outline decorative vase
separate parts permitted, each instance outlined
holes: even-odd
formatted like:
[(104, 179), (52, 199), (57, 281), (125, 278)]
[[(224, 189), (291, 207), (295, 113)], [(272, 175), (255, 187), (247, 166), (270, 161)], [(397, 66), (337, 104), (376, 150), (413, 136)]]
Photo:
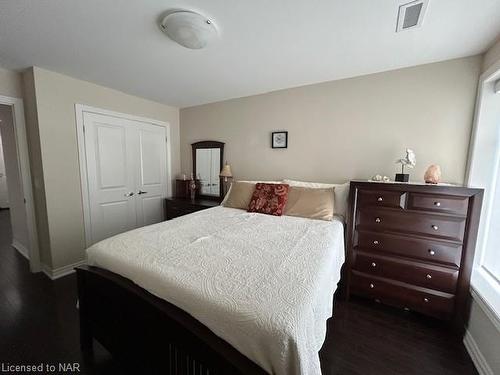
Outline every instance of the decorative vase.
[(433, 184), (437, 184), (440, 182), (441, 178), (441, 170), (439, 165), (435, 165), (433, 164), (428, 167), (424, 175), (424, 181), (427, 183)]

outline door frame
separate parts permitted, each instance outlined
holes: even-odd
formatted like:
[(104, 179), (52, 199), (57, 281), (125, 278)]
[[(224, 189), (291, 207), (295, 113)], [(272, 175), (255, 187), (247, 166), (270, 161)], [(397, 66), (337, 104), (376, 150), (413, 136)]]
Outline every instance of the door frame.
[(75, 108), (77, 135), (80, 174), (84, 223), (85, 246), (89, 247), (92, 241), (91, 234), (91, 227), (90, 204), (88, 180), (85, 142), (84, 127), (84, 113), (90, 113), (102, 115), (147, 123), (165, 128), (167, 151), (166, 149), (167, 183), (165, 194), (167, 198), (171, 193), (171, 139), (171, 128), (169, 122), (162, 121), (144, 117), (108, 110), (76, 103)]
[(30, 269), (31, 272), (37, 272), (41, 271), (39, 247), (38, 238), (32, 182), (29, 155), (23, 100), (19, 98), (4, 96), (0, 95), (0, 104), (6, 105), (11, 107), (13, 116), (13, 121), (19, 172), (21, 179), (21, 192), (25, 201), (25, 207), (27, 222), (28, 235), (29, 239), (28, 250)]

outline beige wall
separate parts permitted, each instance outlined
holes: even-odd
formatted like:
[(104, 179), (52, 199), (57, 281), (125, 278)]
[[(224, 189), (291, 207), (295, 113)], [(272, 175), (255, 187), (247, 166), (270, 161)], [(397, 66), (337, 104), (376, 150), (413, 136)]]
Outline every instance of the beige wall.
[(23, 86), (26, 130), (30, 161), (30, 167), (32, 182), (37, 231), (41, 263), (52, 269), (52, 258), (50, 246), (50, 239), (48, 225), (47, 212), (41, 150), (40, 137), (36, 99), (36, 95), (33, 69), (31, 68), (23, 72)]
[(19, 73), (1, 68), (0, 69), (0, 95), (19, 98), (23, 97), (22, 79), (22, 75)]
[(172, 162), (172, 170), (175, 174), (179, 173), (179, 114), (176, 108), (143, 99), (101, 86), (35, 67), (33, 73), (42, 165), (51, 253), (51, 267), (55, 269), (75, 263), (83, 259), (85, 245), (82, 200), (80, 180), (75, 113), (75, 103), (83, 104), (120, 112), (169, 122), (171, 126)]
[(496, 42), (484, 55), (482, 67), (482, 71), (484, 72), (485, 71), (495, 63), (499, 61), (500, 61), (500, 37)]
[[(441, 165), (444, 181), (463, 183), (478, 77), (481, 66), (481, 56), (471, 57), (280, 91), (205, 105), (182, 109), (180, 113), (181, 125), (181, 166), (183, 174), (191, 171), (191, 142), (208, 139), (226, 142), (225, 158), (231, 165), (237, 179), (276, 179), (285, 177), (326, 182), (340, 182), (355, 178), (368, 178), (377, 173), (388, 175), (392, 180), (397, 169), (394, 160), (403, 155), (406, 146), (415, 150), (417, 158), (417, 167), (411, 171), (412, 180), (421, 181), (428, 165), (435, 163)], [(287, 130), (289, 134), (289, 145), (287, 150), (273, 150), (270, 146), (271, 131)]]

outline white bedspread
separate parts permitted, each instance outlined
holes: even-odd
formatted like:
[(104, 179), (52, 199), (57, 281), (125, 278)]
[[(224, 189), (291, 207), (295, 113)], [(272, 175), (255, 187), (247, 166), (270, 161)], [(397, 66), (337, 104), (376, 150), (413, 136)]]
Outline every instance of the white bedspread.
[(111, 271), (126, 277), (153, 294), (174, 304), (187, 312), (268, 372), (275, 374), (321, 374), (318, 353), (326, 335), (326, 320), (332, 315), (332, 299), (344, 260), (343, 224), (336, 220), (331, 222), (284, 216), (277, 217), (221, 207), (216, 207), (172, 220), (141, 228), (101, 241), (87, 250), (88, 263)]

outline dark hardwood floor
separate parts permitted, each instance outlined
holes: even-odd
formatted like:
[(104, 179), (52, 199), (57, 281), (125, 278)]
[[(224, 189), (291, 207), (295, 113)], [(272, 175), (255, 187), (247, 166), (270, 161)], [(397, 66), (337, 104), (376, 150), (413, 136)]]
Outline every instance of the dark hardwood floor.
[[(337, 301), (334, 318), (329, 321), (327, 340), (321, 352), (321, 357), (324, 375), (346, 375), (437, 374), (441, 375), (454, 374), (464, 375), (477, 373), (461, 341), (449, 333), (442, 323), (416, 314), (408, 313), (356, 299), (349, 302)], [(76, 282), (74, 274), (51, 282), (44, 274), (30, 274), (27, 260), (11, 247), (9, 212), (2, 209), (0, 213), (0, 364), (52, 364), (76, 362), (80, 364), (80, 373), (93, 374), (128, 374), (127, 368), (117, 363), (100, 345), (96, 344), (94, 359), (85, 360), (79, 350), (78, 329), (78, 312), (76, 308)]]

